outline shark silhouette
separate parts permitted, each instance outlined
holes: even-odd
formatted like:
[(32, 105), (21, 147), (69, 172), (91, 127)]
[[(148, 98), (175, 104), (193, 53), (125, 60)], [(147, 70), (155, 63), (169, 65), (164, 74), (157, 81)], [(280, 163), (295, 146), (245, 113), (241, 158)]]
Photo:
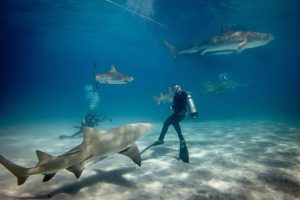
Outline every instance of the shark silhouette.
[(110, 84), (126, 84), (134, 80), (135, 79), (131, 76), (126, 75), (121, 73), (117, 71), (114, 65), (112, 63), (110, 71), (106, 73), (94, 75), (96, 76), (96, 81), (101, 82), (99, 83)]
[(38, 161), (37, 165), (31, 168), (26, 168), (13, 163), (1, 155), (0, 156), (0, 163), (5, 167), (13, 174), (17, 177), (18, 185), (23, 184), (27, 179), (31, 175), (43, 174), (44, 176), (43, 182), (50, 180), (58, 171), (66, 169), (74, 174), (78, 179), (80, 177), (84, 168), (89, 164), (105, 158), (114, 153), (119, 153), (127, 156), (133, 160), (137, 165), (141, 166), (141, 160), (139, 151), (135, 141), (147, 132), (150, 128), (152, 124), (144, 123), (138, 123), (136, 124), (129, 124), (108, 130), (109, 131), (102, 131), (92, 128), (84, 127), (83, 131), (84, 133), (84, 137), (82, 143), (78, 146), (59, 156), (53, 156), (38, 150), (36, 152), (39, 161)]
[(243, 84), (239, 82), (234, 81), (229, 78), (227, 73), (221, 73), (218, 77), (218, 79), (214, 81), (209, 81), (203, 84), (205, 88), (202, 92), (207, 93), (220, 93), (226, 91), (242, 88), (248, 89), (249, 85), (253, 83), (253, 80), (247, 83)]
[(152, 97), (153, 99), (157, 104), (158, 105), (160, 105), (162, 103), (172, 102), (174, 97), (174, 91), (173, 93), (172, 88), (169, 87), (169, 88), (168, 92), (162, 93), (161, 91), (159, 96), (154, 96)]

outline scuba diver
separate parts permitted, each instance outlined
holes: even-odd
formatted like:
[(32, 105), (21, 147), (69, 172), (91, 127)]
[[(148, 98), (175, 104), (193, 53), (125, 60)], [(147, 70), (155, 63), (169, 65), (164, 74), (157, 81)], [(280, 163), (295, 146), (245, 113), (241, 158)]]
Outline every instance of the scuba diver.
[(187, 107), (188, 108), (190, 115), (191, 118), (196, 118), (198, 115), (195, 105), (191, 96), (191, 95), (184, 91), (182, 91), (181, 86), (178, 84), (174, 84), (172, 88), (172, 89), (174, 93), (173, 104), (173, 105), (169, 108), (173, 110), (173, 114), (165, 120), (158, 140), (154, 143), (149, 146), (141, 152), (141, 154), (146, 150), (153, 146), (159, 145), (164, 143), (164, 138), (167, 132), (170, 125), (173, 125), (178, 135), (180, 142), (179, 159), (180, 159), (184, 162), (189, 163), (189, 155), (188, 151), (179, 123), (186, 118)]
[(112, 122), (112, 120), (106, 116), (99, 115), (93, 110), (89, 110), (89, 111), (85, 113), (84, 117), (81, 122), (81, 126), (77, 126), (73, 127), (76, 128), (80, 129), (73, 134), (69, 136), (65, 135), (60, 135), (59, 137), (60, 139), (71, 138), (75, 138), (83, 133), (83, 127), (92, 127), (92, 128), (97, 126), (101, 123), (99, 122), (108, 121)]
[(100, 115), (95, 111), (100, 100), (100, 97), (98, 92), (98, 88), (97, 84), (95, 71), (96, 67), (96, 62), (94, 65), (94, 75), (93, 73), (94, 81), (95, 86), (91, 85), (86, 85), (85, 84), (84, 89), (86, 93), (86, 97), (89, 101), (89, 109), (85, 114), (80, 126), (76, 126), (73, 128), (77, 128), (80, 129), (70, 136), (64, 135), (60, 135), (59, 138), (61, 139), (70, 138), (74, 138), (77, 136), (81, 135), (83, 132), (83, 127), (90, 127), (92, 128), (98, 126), (101, 122), (105, 121), (109, 121), (112, 122), (112, 120), (106, 116)]

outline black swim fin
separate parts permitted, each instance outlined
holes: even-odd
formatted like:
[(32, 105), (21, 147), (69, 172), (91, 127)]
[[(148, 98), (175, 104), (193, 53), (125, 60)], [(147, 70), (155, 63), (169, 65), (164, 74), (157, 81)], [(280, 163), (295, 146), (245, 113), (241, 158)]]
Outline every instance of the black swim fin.
[(183, 162), (188, 163), (189, 163), (189, 152), (187, 147), (185, 143), (186, 142), (183, 142), (180, 144), (179, 157)]
[(60, 134), (59, 139), (65, 139), (70, 137), (66, 135), (65, 135), (61, 135)]

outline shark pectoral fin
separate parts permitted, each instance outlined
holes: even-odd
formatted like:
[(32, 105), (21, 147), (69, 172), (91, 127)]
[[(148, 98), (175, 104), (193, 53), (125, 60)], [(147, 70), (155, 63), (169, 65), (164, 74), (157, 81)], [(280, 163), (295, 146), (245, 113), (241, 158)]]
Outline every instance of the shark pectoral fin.
[(205, 55), (207, 51), (205, 48), (201, 53), (201, 55)]
[(238, 44), (238, 52), (241, 52), (243, 47), (249, 42), (246, 40), (244, 41), (242, 41), (242, 42)]
[(72, 166), (68, 168), (67, 169), (67, 170), (73, 173), (74, 173), (75, 177), (76, 175), (77, 180), (81, 175), (84, 168), (82, 164), (77, 164)]
[(38, 164), (44, 163), (50, 161), (48, 160), (53, 160), (55, 157), (51, 155), (41, 151), (37, 150), (36, 149), (36, 154), (38, 158), (39, 162)]
[(141, 166), (141, 159), (138, 147), (137, 146), (134, 142), (132, 145), (131, 143), (131, 146), (125, 150), (121, 152), (118, 152), (121, 154), (129, 157), (134, 162), (139, 166)]
[(56, 173), (52, 173), (54, 174), (44, 174), (43, 182), (47, 182), (48, 181), (54, 177)]

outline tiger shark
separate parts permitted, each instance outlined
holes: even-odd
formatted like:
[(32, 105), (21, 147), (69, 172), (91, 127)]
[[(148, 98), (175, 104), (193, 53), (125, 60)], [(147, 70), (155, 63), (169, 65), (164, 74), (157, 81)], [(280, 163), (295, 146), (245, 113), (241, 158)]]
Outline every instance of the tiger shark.
[(133, 160), (137, 165), (141, 166), (141, 160), (139, 151), (135, 141), (143, 135), (150, 129), (152, 125), (147, 123), (138, 123), (134, 124), (129, 124), (108, 130), (109, 131), (100, 131), (94, 128), (83, 127), (84, 137), (82, 143), (69, 151), (59, 156), (53, 156), (41, 151), (35, 151), (38, 158), (38, 162), (35, 167), (27, 168), (18, 165), (10, 161), (1, 155), (0, 156), (0, 163), (17, 177), (18, 185), (23, 184), (27, 179), (31, 175), (43, 174), (44, 176), (43, 182), (50, 180), (58, 171), (66, 169), (74, 174), (78, 179), (81, 176), (82, 172), (87, 165), (103, 159), (114, 153), (119, 153), (127, 156)]
[(110, 84), (126, 84), (134, 80), (135, 79), (131, 76), (126, 75), (121, 73), (117, 71), (114, 65), (112, 63), (110, 71), (106, 73), (94, 75), (96, 76), (96, 81), (101, 82), (99, 83)]
[(239, 53), (246, 49), (254, 48), (266, 45), (267, 44), (274, 39), (273, 35), (265, 33), (258, 32), (244, 31), (233, 31), (228, 28), (226, 28), (221, 29), (221, 34), (210, 38), (202, 42), (199, 42), (186, 48), (179, 50), (164, 39), (164, 43), (166, 47), (170, 50), (174, 57), (175, 58), (180, 55), (189, 54), (199, 53), (202, 55), (217, 55), (228, 54)]

